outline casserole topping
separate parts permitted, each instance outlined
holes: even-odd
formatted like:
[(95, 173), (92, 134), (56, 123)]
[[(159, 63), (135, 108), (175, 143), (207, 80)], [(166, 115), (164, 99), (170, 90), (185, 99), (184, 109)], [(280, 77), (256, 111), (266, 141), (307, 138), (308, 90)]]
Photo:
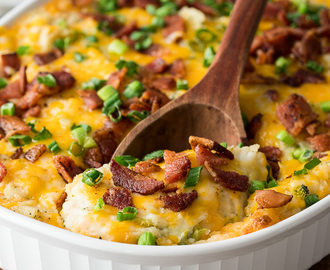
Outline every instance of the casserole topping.
[(133, 126), (198, 83), (211, 64), (229, 20), (234, 1), (169, 1), (147, 0), (122, 1), (104, 0), (52, 0), (36, 11), (27, 14), (8, 28), (1, 27), (0, 50), (1, 59), (0, 100), (0, 205), (50, 224), (89, 236), (126, 243), (168, 245), (197, 243), (227, 239), (268, 227), (312, 205), (330, 193), (329, 167), (330, 127), (329, 53), (330, 23), (328, 8), (315, 1), (273, 1), (268, 3), (252, 46), (242, 79), (240, 102), (247, 138), (242, 144), (235, 146), (194, 136), (188, 138), (192, 149), (177, 153), (169, 149), (159, 149), (140, 160), (131, 156), (111, 157), (116, 147)]

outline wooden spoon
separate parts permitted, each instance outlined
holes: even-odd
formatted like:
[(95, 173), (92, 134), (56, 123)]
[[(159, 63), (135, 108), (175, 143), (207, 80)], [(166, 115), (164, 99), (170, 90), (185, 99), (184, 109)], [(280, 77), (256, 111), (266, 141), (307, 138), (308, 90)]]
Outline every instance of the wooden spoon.
[(154, 150), (167, 149), (178, 151), (189, 149), (188, 139), (190, 135), (205, 137), (220, 142), (226, 142), (230, 145), (235, 145), (241, 142), (241, 139), (246, 137), (242, 120), (238, 97), (240, 80), (252, 40), (263, 12), (267, 0), (237, 0), (226, 32), (212, 64), (207, 73), (200, 82), (183, 95), (169, 103), (139, 123), (126, 137), (115, 151), (114, 156), (127, 154), (140, 158)]

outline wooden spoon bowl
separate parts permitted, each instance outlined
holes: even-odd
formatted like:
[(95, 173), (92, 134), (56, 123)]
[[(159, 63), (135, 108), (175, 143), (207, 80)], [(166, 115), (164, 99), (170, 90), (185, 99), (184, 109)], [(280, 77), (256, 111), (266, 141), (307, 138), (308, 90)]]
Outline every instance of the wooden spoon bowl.
[(113, 156), (127, 154), (141, 158), (146, 154), (158, 149), (167, 149), (179, 151), (189, 148), (188, 139), (191, 135), (209, 138), (218, 142), (227, 142), (230, 146), (240, 143), (242, 139), (246, 137), (242, 120), (238, 97), (240, 80), (252, 40), (261, 17), (267, 0), (237, 0), (235, 4), (229, 25), (212, 64), (207, 73), (199, 83), (182, 96), (172, 101), (138, 124), (125, 138), (118, 147)]

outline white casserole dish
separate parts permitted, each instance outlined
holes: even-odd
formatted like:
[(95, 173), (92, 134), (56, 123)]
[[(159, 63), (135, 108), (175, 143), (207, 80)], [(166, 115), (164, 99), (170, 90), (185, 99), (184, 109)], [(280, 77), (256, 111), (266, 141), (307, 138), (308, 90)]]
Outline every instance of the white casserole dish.
[[(186, 246), (141, 246), (109, 242), (80, 235), (54, 227), (16, 213), (0, 206), (0, 268), (7, 270), (95, 270), (204, 270), (234, 270), (238, 269), (251, 270), (265, 269), (270, 270), (291, 269), (307, 269), (330, 253), (330, 195), (323, 200), (303, 211), (273, 226), (251, 234), (219, 242)], [(23, 14), (48, 1), (49, 0), (30, 0), (25, 1), (0, 19), (0, 25), (9, 25)]]

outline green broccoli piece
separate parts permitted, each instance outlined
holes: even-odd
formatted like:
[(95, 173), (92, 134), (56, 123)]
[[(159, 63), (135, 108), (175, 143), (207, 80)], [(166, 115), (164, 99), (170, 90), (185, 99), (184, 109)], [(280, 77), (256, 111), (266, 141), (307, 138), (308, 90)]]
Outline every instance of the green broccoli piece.
[(298, 197), (299, 198), (304, 199), (309, 195), (309, 191), (308, 187), (302, 184), (302, 185), (297, 187), (294, 191), (294, 195)]

